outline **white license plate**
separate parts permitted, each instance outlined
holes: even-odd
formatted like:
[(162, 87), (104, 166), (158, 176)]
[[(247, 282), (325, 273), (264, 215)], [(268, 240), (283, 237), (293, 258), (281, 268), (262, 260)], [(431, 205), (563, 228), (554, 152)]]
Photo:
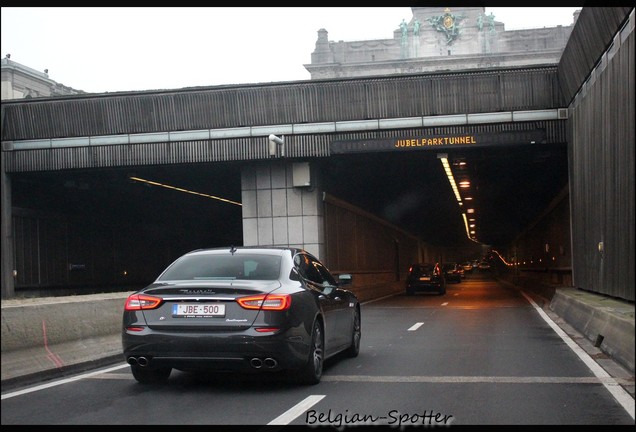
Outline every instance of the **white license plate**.
[(419, 280), (422, 281), (429, 281), (432, 279), (429, 277), (420, 277)]
[(216, 317), (225, 315), (225, 304), (194, 304), (180, 303), (173, 305), (172, 314), (177, 317)]

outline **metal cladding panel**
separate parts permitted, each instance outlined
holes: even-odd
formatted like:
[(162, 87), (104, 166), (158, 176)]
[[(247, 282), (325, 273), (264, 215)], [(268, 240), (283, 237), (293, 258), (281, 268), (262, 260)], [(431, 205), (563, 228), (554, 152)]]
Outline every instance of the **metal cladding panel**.
[(589, 75), (603, 53), (611, 45), (615, 35), (627, 20), (631, 12), (632, 14), (635, 7), (583, 7), (566, 45), (558, 66), (558, 76), (562, 89), (567, 101), (571, 101)]
[(635, 216), (636, 212), (634, 198), (636, 194), (635, 183), (635, 111), (634, 98), (625, 98), (625, 92), (633, 95), (636, 84), (634, 60), (634, 32), (631, 32), (618, 51), (606, 64), (604, 70), (588, 82), (585, 94), (577, 97), (571, 109), (570, 126), (572, 135), (568, 149), (568, 163), (570, 171), (570, 200), (572, 228), (573, 272), (573, 282), (576, 287), (631, 301), (635, 301)]
[[(75, 168), (87, 168), (192, 163), (252, 160), (269, 158), (267, 137), (245, 138), (164, 143), (151, 143), (67, 148), (63, 147), (32, 150), (7, 152), (7, 172), (52, 171)], [(318, 157), (329, 156), (329, 136), (308, 136), (290, 136), (286, 141), (286, 157)]]
[(284, 124), (295, 124), (457, 114), (472, 112), (486, 112), (507, 111), (519, 108), (519, 100), (524, 100), (523, 109), (541, 109), (561, 107), (554, 67), (533, 68), (464, 72), (459, 73), (406, 75), (338, 80), (310, 81), (173, 90), (160, 92), (137, 92), (91, 95), (80, 95), (3, 102), (3, 120), (2, 141), (11, 141), (48, 138), (62, 138), (219, 129)]
[[(7, 172), (21, 172), (55, 170), (75, 168), (108, 167), (139, 165), (174, 164), (198, 162), (232, 161), (265, 159), (269, 158), (267, 137), (241, 138), (163, 143), (153, 143), (97, 146), (70, 148), (65, 147), (5, 152)], [(329, 157), (331, 141), (387, 138), (408, 134), (431, 134), (435, 135), (473, 133), (495, 133), (499, 132), (545, 130), (547, 143), (566, 143), (566, 122), (555, 120), (553, 121), (536, 121), (509, 123), (430, 127), (321, 134), (293, 135), (285, 137), (285, 158)]]

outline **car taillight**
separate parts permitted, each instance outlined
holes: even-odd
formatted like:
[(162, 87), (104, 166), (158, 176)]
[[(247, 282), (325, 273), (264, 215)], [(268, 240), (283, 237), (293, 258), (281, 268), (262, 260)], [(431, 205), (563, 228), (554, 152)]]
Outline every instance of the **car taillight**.
[(276, 332), (280, 330), (280, 328), (276, 327), (257, 327), (255, 328), (254, 328), (256, 332), (263, 333), (272, 333)]
[(240, 306), (246, 309), (279, 310), (277, 311), (288, 309), (291, 304), (291, 295), (280, 295), (264, 294), (260, 295), (238, 298), (237, 301)]
[(132, 311), (153, 309), (159, 307), (163, 300), (163, 299), (157, 297), (140, 294), (131, 294), (127, 299), (125, 303), (125, 311)]

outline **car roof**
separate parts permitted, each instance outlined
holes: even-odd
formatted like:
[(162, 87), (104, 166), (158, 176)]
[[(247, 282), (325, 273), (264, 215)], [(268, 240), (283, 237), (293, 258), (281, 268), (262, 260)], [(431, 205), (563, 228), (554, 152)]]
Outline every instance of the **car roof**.
[(304, 249), (292, 247), (257, 246), (225, 246), (223, 247), (203, 248), (190, 251), (183, 255), (205, 255), (212, 254), (235, 253), (243, 254), (244, 253), (271, 254), (281, 254), (285, 252), (291, 252), (292, 256), (298, 253), (305, 253), (311, 255), (306, 251)]

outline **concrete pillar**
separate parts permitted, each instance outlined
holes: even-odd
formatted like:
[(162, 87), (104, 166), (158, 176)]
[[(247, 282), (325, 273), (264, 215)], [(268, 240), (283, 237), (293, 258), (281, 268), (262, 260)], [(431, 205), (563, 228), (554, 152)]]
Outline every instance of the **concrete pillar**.
[(15, 281), (13, 276), (14, 264), (13, 255), (14, 241), (12, 233), (12, 209), (11, 186), (11, 179), (6, 171), (5, 150), (0, 153), (0, 174), (1, 178), (0, 187), (0, 202), (1, 242), (0, 251), (2, 258), (1, 263), (1, 295), (3, 299), (13, 298), (15, 295)]
[(241, 174), (243, 238), (244, 246), (289, 246), (302, 248), (313, 254), (319, 259), (323, 259), (325, 242), (324, 235), (324, 207), (319, 177), (316, 166), (307, 162), (295, 162), (277, 159), (273, 161), (257, 162), (243, 166)]

